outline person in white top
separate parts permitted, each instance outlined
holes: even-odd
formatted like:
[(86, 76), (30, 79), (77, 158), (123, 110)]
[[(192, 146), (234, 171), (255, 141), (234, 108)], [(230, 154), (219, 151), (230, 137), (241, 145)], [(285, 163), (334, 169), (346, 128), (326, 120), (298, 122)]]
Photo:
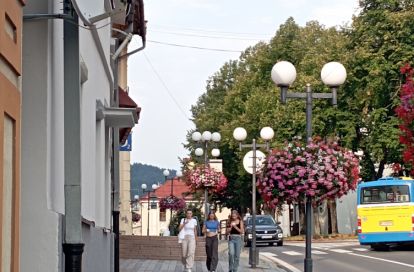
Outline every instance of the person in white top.
[(180, 232), (179, 236), (183, 237), (182, 244), (182, 261), (184, 268), (186, 272), (190, 272), (194, 264), (194, 259), (196, 246), (197, 226), (197, 221), (193, 218), (193, 214), (191, 209), (186, 210), (186, 218), (181, 219), (179, 228)]

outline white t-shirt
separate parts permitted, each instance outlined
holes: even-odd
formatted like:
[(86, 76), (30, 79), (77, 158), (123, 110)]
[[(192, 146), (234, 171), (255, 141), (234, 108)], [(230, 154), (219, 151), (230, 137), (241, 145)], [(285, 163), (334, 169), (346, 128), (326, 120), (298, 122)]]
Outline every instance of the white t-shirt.
[(184, 225), (183, 229), (184, 235), (186, 235), (195, 236), (194, 229), (195, 229), (197, 225), (197, 221), (195, 219), (191, 219), (187, 224), (184, 224), (184, 220), (189, 220), (185, 218), (182, 218), (180, 224)]

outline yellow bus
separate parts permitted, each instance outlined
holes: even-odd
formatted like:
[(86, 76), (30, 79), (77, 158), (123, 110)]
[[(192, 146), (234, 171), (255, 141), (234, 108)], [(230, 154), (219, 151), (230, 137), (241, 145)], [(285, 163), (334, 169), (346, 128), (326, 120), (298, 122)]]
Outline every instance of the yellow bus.
[(362, 183), (358, 185), (357, 196), (358, 230), (358, 238), (361, 245), (369, 245), (374, 249), (381, 249), (393, 244), (399, 244), (414, 243), (414, 180), (389, 177), (387, 178), (382, 178), (376, 181)]

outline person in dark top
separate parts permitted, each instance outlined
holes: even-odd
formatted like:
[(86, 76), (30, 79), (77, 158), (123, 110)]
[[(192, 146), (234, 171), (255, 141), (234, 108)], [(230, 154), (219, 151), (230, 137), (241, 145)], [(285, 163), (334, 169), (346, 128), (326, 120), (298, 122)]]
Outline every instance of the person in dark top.
[(220, 224), (213, 210), (208, 214), (208, 219), (204, 223), (203, 232), (206, 236), (206, 252), (207, 256), (206, 265), (209, 272), (215, 272), (218, 264), (218, 236), (219, 228)]
[(242, 248), (242, 234), (244, 234), (244, 224), (242, 219), (239, 213), (235, 210), (233, 210), (227, 225), (227, 233), (229, 236), (228, 248), (229, 260), (229, 272), (237, 272), (239, 264), (241, 250)]

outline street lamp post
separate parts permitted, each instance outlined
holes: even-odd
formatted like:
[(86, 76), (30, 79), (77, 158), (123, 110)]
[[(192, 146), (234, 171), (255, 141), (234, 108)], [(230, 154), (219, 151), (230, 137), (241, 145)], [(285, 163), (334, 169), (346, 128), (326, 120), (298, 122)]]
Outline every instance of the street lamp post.
[(156, 190), (159, 187), (155, 184), (152, 185), (152, 191), (151, 189), (147, 189), (147, 185), (145, 183), (141, 185), (141, 189), (142, 188), (144, 194), (147, 193), (148, 200), (147, 215), (148, 220), (147, 225), (147, 236), (149, 236), (149, 230), (150, 212), (150, 194)]
[[(192, 133), (192, 139), (193, 141), (198, 143), (202, 143), (202, 148), (199, 148), (201, 147), (195, 149), (195, 155), (199, 157), (203, 156), (204, 153), (204, 163), (205, 167), (207, 167), (208, 161), (208, 153), (207, 153), (209, 146), (209, 144), (212, 140), (212, 142), (216, 143), (220, 142), (221, 138), (221, 137), (220, 133), (216, 132), (211, 133), (210, 131), (205, 131), (202, 133), (196, 131)], [(208, 196), (208, 190), (206, 187), (204, 192), (205, 206), (205, 216), (207, 219), (209, 211)], [(218, 157), (220, 154), (220, 150), (216, 148), (215, 148), (211, 150), (213, 158), (214, 157)]]
[[(324, 65), (321, 71), (321, 78), (324, 84), (331, 88), (331, 93), (313, 93), (310, 83), (306, 85), (305, 93), (301, 92), (288, 92), (289, 86), (293, 83), (296, 78), (296, 69), (290, 62), (283, 61), (276, 63), (272, 69), (271, 75), (272, 79), (281, 90), (281, 102), (286, 103), (287, 98), (291, 98), (306, 99), (306, 132), (307, 142), (311, 141), (312, 133), (312, 109), (313, 99), (331, 99), (334, 106), (337, 104), (337, 88), (344, 83), (346, 79), (346, 70), (343, 65), (337, 62), (330, 62)], [(306, 201), (306, 254), (304, 262), (304, 268), (305, 272), (312, 272), (313, 266), (311, 252), (312, 224), (312, 199), (307, 196)]]
[(267, 143), (263, 144), (258, 144), (254, 138), (251, 144), (241, 144), (247, 137), (247, 133), (245, 129), (241, 127), (237, 127), (233, 133), (233, 137), (239, 142), (240, 150), (247, 148), (252, 149), (252, 157), (248, 159), (249, 163), (252, 158), (252, 168), (250, 172), (247, 167), (247, 171), (252, 174), (252, 240), (251, 247), (249, 252), (250, 256), (250, 263), (252, 268), (256, 268), (257, 263), (256, 256), (257, 258), (256, 235), (256, 216), (257, 212), (256, 203), (256, 185), (257, 163), (257, 156), (258, 148), (263, 147), (267, 150), (269, 149), (269, 141), (274, 138), (274, 133), (273, 129), (269, 127), (265, 127), (261, 129), (260, 134), (261, 138)]

